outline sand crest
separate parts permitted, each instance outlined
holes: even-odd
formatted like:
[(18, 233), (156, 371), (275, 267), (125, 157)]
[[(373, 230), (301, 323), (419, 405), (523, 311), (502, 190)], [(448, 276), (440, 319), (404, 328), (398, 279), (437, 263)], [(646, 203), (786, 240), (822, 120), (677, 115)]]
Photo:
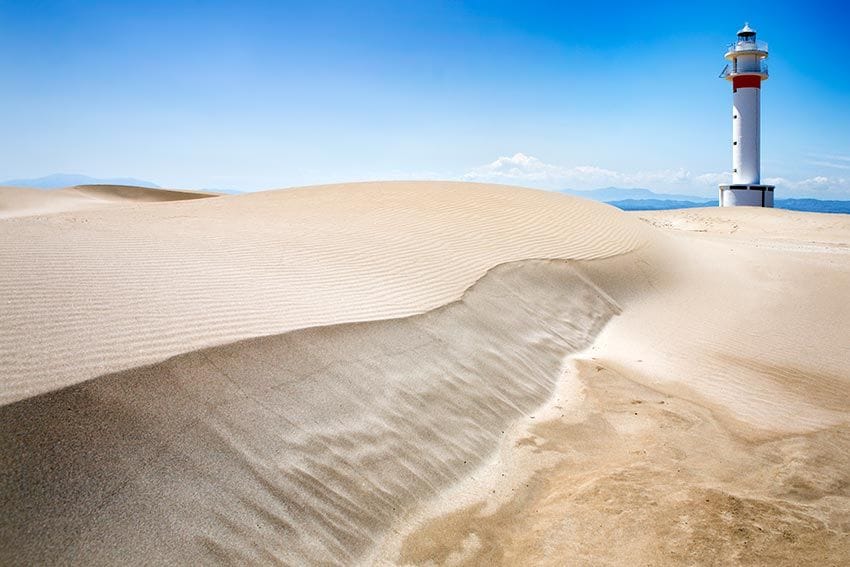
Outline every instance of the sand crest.
[(5, 471), (2, 491), (7, 512), (0, 518), (1, 562), (105, 564), (138, 557), (157, 564), (224, 562), (349, 563), (365, 554), (376, 539), (420, 502), (434, 496), (473, 471), (490, 454), (509, 423), (544, 403), (554, 390), (566, 355), (587, 345), (617, 309), (610, 300), (566, 263), (532, 261), (495, 267), (457, 302), (416, 317), (315, 328), (184, 354), (158, 364), (103, 377), (6, 406), (0, 412), (0, 467)]
[(850, 217), (751, 209), (711, 209), (633, 214), (563, 195), (503, 186), (434, 182), (348, 184), (169, 202), (141, 202), (130, 195), (106, 207), (0, 219), (0, 461), (4, 514), (0, 519), (0, 563), (179, 563), (577, 564), (764, 563), (794, 565), (844, 563), (850, 552), (850, 359), (846, 352), (850, 330)]
[(150, 203), (12, 219), (0, 222), (0, 303), (5, 309), (0, 324), (0, 403), (6, 403), (113, 371), (158, 361), (179, 353), (249, 337), (274, 334), (312, 326), (406, 316), (430, 310), (454, 300), (495, 264), (531, 258), (581, 259), (617, 255), (642, 245), (649, 230), (637, 219), (627, 218), (612, 207), (544, 192), (497, 186), (453, 183), (401, 182), (338, 185), (163, 203)]
[(213, 193), (159, 189), (153, 189), (131, 186), (109, 185), (81, 185), (58, 190), (46, 190), (0, 186), (0, 219), (16, 217), (41, 215), (112, 207), (137, 203), (165, 202), (213, 197), (218, 195)]

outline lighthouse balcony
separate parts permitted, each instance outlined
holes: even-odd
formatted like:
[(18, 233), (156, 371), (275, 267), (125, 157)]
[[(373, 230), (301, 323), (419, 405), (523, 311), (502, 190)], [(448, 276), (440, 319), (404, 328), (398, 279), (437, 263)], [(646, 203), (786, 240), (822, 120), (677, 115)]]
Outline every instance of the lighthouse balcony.
[(743, 55), (757, 55), (765, 59), (769, 54), (767, 42), (759, 41), (737, 41), (728, 45), (724, 58), (729, 59), (733, 59)]
[(746, 40), (733, 42), (727, 45), (727, 53), (731, 53), (762, 52), (766, 54), (769, 52), (768, 43), (760, 40)]
[(721, 78), (732, 80), (734, 77), (747, 75), (750, 76), (759, 76), (762, 80), (766, 80), (769, 75), (767, 62), (763, 60), (758, 60), (755, 62), (749, 62), (745, 65), (741, 62), (734, 62), (726, 65), (719, 76)]
[(726, 55), (723, 56), (727, 59), (733, 59), (742, 55), (757, 55), (761, 57), (767, 57), (768, 52), (767, 47), (767, 42), (763, 41), (737, 41), (726, 46)]

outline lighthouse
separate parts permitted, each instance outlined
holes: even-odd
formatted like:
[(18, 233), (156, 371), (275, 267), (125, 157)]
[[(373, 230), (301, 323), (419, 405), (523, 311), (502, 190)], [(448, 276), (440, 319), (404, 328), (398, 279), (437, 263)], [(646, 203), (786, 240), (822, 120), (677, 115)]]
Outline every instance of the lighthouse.
[(766, 61), (768, 54), (768, 45), (756, 39), (756, 32), (746, 24), (737, 33), (737, 40), (728, 47), (725, 57), (729, 62), (720, 76), (731, 82), (733, 91), (732, 126), (732, 184), (720, 185), (719, 194), (719, 206), (750, 206), (773, 207), (774, 197), (774, 186), (761, 184), (760, 173), (760, 98), (762, 82), (768, 79), (768, 71)]

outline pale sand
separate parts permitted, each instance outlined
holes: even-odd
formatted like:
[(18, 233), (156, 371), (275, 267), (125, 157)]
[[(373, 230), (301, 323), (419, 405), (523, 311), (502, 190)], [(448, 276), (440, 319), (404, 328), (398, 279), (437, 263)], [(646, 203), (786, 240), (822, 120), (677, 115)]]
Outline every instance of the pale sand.
[(5, 406), (0, 409), (0, 464), (4, 513), (0, 520), (0, 563), (357, 562), (436, 564), (840, 564), (850, 558), (850, 304), (850, 217), (742, 209), (633, 214), (561, 195), (506, 187), (443, 183), (385, 183), (341, 185), (180, 202), (115, 205), (101, 209), (0, 220), (0, 375)]
[(27, 188), (0, 186), (0, 219), (25, 216), (33, 216), (64, 212), (95, 209), (136, 203), (176, 201), (218, 196), (213, 193), (144, 188), (131, 186), (109, 185), (82, 185), (51, 191)]
[[(524, 420), (512, 439), (505, 440), (481, 480), (472, 478), (423, 510), (382, 546), (382, 561), (417, 564), (579, 564), (840, 565), (850, 561), (850, 296), (850, 217), (752, 209), (706, 209), (636, 214), (655, 225), (679, 229), (636, 253), (581, 265), (591, 280), (608, 292), (623, 309), (586, 352), (574, 358), (560, 392), (531, 420)], [(726, 236), (737, 223), (736, 235)]]
[(550, 193), (497, 186), (450, 183), (407, 182), (339, 185), (174, 202), (138, 204), (49, 215), (12, 218), (0, 223), (0, 305), (5, 306), (0, 326), (0, 366), (4, 371), (0, 403), (13, 401), (113, 371), (149, 363), (186, 351), (254, 336), (275, 334), (311, 326), (391, 318), (420, 313), (454, 300), (496, 264), (528, 258), (586, 259), (616, 255), (641, 246), (650, 230), (637, 219), (627, 219), (611, 207)]

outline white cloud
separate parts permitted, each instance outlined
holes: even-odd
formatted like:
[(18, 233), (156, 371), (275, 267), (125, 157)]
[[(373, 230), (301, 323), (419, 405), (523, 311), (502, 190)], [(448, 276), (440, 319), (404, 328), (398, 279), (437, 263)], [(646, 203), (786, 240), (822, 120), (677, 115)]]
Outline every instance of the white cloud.
[(572, 179), (586, 181), (613, 179), (617, 176), (616, 172), (592, 166), (578, 166), (570, 168), (545, 163), (535, 157), (526, 155), (522, 153), (517, 153), (511, 157), (500, 157), (491, 163), (474, 168), (463, 176), (463, 180), (474, 181), (515, 182), (531, 182), (553, 188), (563, 184), (565, 180)]
[(811, 197), (825, 199), (834, 199), (843, 200), (850, 199), (850, 179), (841, 177), (816, 176), (800, 180), (792, 180), (781, 177), (776, 177), (763, 179), (763, 183), (774, 185), (783, 195), (791, 197)]
[(703, 185), (710, 186), (715, 189), (716, 189), (718, 185), (731, 183), (732, 179), (732, 175), (731, 172), (721, 172), (717, 173), (706, 173), (694, 176), (693, 181), (701, 186)]
[[(715, 194), (718, 184), (731, 182), (731, 172), (709, 172), (696, 174), (682, 168), (678, 169), (630, 172), (621, 172), (591, 165), (564, 166), (546, 163), (535, 157), (520, 153), (509, 157), (503, 156), (488, 164), (473, 168), (460, 178), (466, 181), (490, 182), (530, 186), (547, 189), (592, 189), (611, 186), (626, 188), (646, 188), (661, 193), (676, 193), (711, 196)], [(850, 179), (842, 177), (815, 176), (807, 179), (794, 180), (778, 177), (764, 179), (763, 183), (776, 185), (782, 196), (815, 197), (829, 199), (850, 199)], [(830, 156), (838, 161), (845, 156)]]
[(629, 172), (620, 172), (591, 165), (580, 165), (569, 167), (545, 163), (537, 158), (520, 152), (511, 157), (503, 156), (488, 164), (474, 168), (462, 176), (463, 180), (469, 181), (492, 182), (529, 185), (542, 188), (555, 189), (591, 189), (609, 186), (650, 188), (662, 193), (672, 191), (701, 194), (710, 194), (715, 191), (718, 183), (728, 182), (732, 176), (726, 173), (706, 173), (695, 175), (684, 169)]

